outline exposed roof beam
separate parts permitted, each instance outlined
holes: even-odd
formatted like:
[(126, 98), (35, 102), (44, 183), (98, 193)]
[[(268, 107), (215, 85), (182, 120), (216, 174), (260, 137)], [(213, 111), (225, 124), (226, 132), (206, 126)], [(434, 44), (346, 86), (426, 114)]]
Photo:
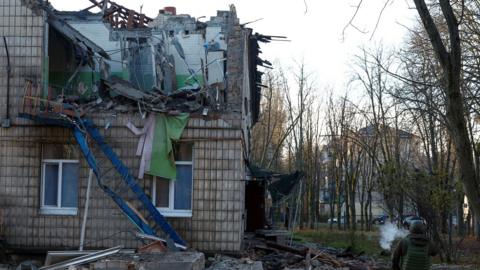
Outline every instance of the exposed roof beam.
[(107, 59), (110, 59), (109, 55), (99, 46), (83, 35), (67, 23), (59, 18), (52, 14), (49, 14), (48, 21), (49, 25), (51, 26), (75, 43), (80, 45), (84, 49), (92, 51), (98, 54)]

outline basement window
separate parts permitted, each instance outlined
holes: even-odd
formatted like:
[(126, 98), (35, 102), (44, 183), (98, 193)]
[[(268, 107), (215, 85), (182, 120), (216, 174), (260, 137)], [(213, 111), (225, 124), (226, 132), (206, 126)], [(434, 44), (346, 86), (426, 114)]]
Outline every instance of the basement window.
[(177, 179), (173, 180), (160, 177), (153, 177), (152, 194), (152, 198), (153, 202), (162, 215), (169, 217), (191, 217), (192, 215), (193, 174), (193, 161), (192, 154), (193, 145), (189, 143), (174, 144), (174, 151), (176, 163)]
[[(41, 204), (40, 213), (48, 215), (76, 215), (78, 211), (78, 183), (79, 163), (79, 159), (70, 159), (72, 154), (64, 151), (69, 148), (62, 145), (49, 145), (43, 148), (41, 174)], [(51, 158), (56, 156), (57, 159)]]

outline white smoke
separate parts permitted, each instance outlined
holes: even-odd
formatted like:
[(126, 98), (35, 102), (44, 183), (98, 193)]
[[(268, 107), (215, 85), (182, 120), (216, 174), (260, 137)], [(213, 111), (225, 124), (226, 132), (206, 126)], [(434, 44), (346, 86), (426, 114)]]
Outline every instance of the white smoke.
[(381, 226), (380, 233), (381, 238), (379, 242), (381, 247), (385, 250), (390, 250), (393, 241), (398, 238), (402, 238), (408, 235), (408, 231), (404, 229), (398, 229), (396, 225), (386, 221), (385, 225)]

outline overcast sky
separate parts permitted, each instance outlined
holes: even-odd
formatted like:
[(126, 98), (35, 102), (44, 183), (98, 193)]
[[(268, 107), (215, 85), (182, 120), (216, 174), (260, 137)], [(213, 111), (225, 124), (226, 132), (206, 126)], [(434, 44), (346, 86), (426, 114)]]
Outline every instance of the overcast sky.
[[(355, 12), (355, 6), (359, 0), (306, 0), (306, 7), (303, 0), (211, 0), (204, 1), (192, 0), (116, 0), (116, 2), (132, 9), (139, 11), (142, 4), (142, 12), (151, 17), (155, 17), (160, 9), (166, 6), (175, 6), (178, 13), (189, 14), (196, 17), (204, 16), (209, 17), (215, 15), (217, 10), (228, 10), (229, 4), (234, 4), (237, 10), (237, 14), (242, 23), (263, 19), (248, 25), (261, 34), (287, 36), (290, 42), (276, 42), (262, 45), (263, 58), (272, 61), (278, 60), (286, 67), (291, 66), (294, 59), (298, 61), (303, 58), (309, 70), (314, 73), (318, 87), (333, 86), (337, 92), (343, 92), (343, 88), (348, 79), (349, 64), (351, 56), (355, 54), (359, 46), (367, 46), (381, 42), (387, 46), (399, 46), (407, 31), (403, 25), (411, 26), (414, 21), (416, 12), (408, 6), (414, 5), (408, 0), (390, 0), (383, 14), (378, 27), (371, 41), (370, 38), (381, 10), (386, 0), (365, 0), (354, 21), (356, 27), (369, 33), (363, 34), (351, 27), (348, 27), (342, 40), (342, 30)], [(87, 0), (66, 1), (62, 0), (50, 0), (54, 7), (59, 10), (79, 10), (92, 4)]]

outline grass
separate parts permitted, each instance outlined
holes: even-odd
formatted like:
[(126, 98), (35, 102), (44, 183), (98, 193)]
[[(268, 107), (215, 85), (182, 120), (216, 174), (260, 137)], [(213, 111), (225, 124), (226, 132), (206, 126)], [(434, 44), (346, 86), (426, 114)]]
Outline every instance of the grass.
[[(294, 233), (294, 237), (303, 242), (311, 242), (320, 244), (321, 246), (330, 247), (341, 249), (352, 247), (354, 253), (359, 254), (357, 253), (363, 252), (367, 255), (375, 258), (388, 260), (390, 256), (382, 255), (382, 249), (379, 244), (379, 229), (374, 227), (374, 231), (370, 232), (358, 231), (354, 233), (351, 231), (339, 231), (335, 226), (331, 231), (328, 225), (326, 225), (314, 230), (299, 230)], [(480, 269), (480, 241), (478, 241), (473, 237), (468, 237), (463, 242), (459, 250), (461, 255), (456, 263), (460, 265), (470, 265), (474, 267), (474, 269)], [(441, 263), (439, 256), (434, 256), (432, 262), (435, 263)]]
[(305, 242), (310, 242), (317, 243), (323, 246), (343, 249), (351, 247), (355, 253), (363, 252), (368, 255), (373, 256), (379, 256), (382, 249), (378, 243), (378, 232), (365, 232), (359, 231), (355, 232), (351, 231), (339, 231), (335, 229), (331, 230), (328, 228), (320, 228), (316, 230), (300, 230), (295, 232), (295, 237), (300, 239)]

